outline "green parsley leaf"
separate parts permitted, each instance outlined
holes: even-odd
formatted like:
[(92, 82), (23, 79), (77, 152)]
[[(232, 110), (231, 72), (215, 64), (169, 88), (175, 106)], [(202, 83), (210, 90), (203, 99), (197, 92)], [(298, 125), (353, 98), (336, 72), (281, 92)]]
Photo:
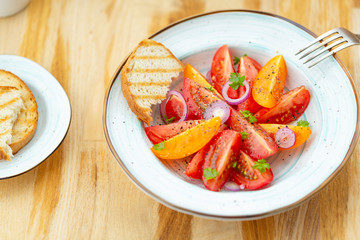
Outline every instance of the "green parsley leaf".
[(257, 161), (256, 161), (254, 165), (252, 167), (253, 169), (257, 169), (262, 173), (264, 173), (267, 169), (271, 169), (270, 168), (269, 162), (268, 164), (265, 159), (261, 159)]
[(242, 55), (245, 56), (249, 56), (246, 54)]
[(205, 168), (203, 171), (203, 174), (206, 180), (212, 179), (216, 177), (216, 175), (217, 177), (219, 173), (218, 172), (216, 169), (209, 168)]
[(246, 140), (248, 137), (249, 133), (245, 132), (240, 132), (242, 139), (242, 140)]
[(239, 73), (231, 73), (230, 76), (229, 81), (232, 82), (229, 86), (235, 90), (236, 90), (240, 87), (238, 86), (243, 86), (243, 82), (245, 81), (245, 76), (241, 76)]
[(234, 66), (235, 65), (237, 65), (239, 63), (240, 59), (240, 58), (235, 56), (233, 59)]
[(165, 121), (168, 123), (172, 123), (175, 119), (175, 117), (171, 117), (169, 120), (166, 116), (163, 116)]
[(238, 164), (238, 162), (236, 161), (232, 164), (232, 168), (236, 168)]
[(252, 123), (257, 122), (257, 120), (250, 111), (246, 110), (242, 111), (240, 109), (240, 112), (244, 117), (248, 119), (250, 123)]
[(165, 147), (165, 143), (164, 142), (160, 142), (160, 143), (153, 145), (153, 149), (157, 151), (163, 150)]
[(211, 86), (207, 87), (204, 87), (207, 89), (213, 92), (215, 92), (215, 89)]
[(300, 120), (297, 122), (297, 126), (306, 127), (310, 126), (309, 125), (309, 122), (305, 120)]

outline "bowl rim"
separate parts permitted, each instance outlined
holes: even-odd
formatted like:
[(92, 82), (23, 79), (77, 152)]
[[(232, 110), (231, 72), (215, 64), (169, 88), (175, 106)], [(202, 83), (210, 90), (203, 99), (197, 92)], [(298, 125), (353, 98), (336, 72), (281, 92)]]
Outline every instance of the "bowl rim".
[[(108, 129), (106, 122), (107, 108), (110, 92), (117, 78), (131, 53), (120, 63), (120, 64), (112, 77), (106, 92), (104, 100), (103, 115), (103, 126), (105, 138), (113, 156), (126, 174), (134, 184), (149, 196), (161, 203), (174, 210), (184, 213), (206, 218), (221, 220), (251, 220), (268, 217), (289, 210), (310, 199), (318, 193), (336, 177), (344, 167), (354, 150), (359, 137), (359, 126), (360, 122), (359, 117), (360, 116), (359, 109), (359, 102), (357, 93), (354, 82), (348, 70), (337, 56), (336, 54), (333, 55), (336, 60), (346, 75), (350, 83), (354, 93), (356, 104), (357, 113), (356, 128), (348, 150), (344, 158), (341, 163), (327, 179), (311, 192), (292, 204), (264, 213), (252, 215), (234, 216), (224, 216), (208, 214), (190, 210), (175, 205), (158, 196), (152, 192), (137, 180), (130, 172), (123, 163), (121, 159), (117, 154), (111, 141), (110, 141)], [(271, 13), (260, 11), (240, 9), (232, 9), (230, 10), (224, 10), (212, 11), (194, 15), (179, 20), (171, 24), (170, 24), (151, 35), (147, 38), (151, 39), (163, 32), (181, 23), (194, 19), (210, 15), (234, 12), (259, 14), (276, 18), (278, 18), (294, 25), (313, 36), (315, 38), (319, 36), (300, 24), (282, 16)]]

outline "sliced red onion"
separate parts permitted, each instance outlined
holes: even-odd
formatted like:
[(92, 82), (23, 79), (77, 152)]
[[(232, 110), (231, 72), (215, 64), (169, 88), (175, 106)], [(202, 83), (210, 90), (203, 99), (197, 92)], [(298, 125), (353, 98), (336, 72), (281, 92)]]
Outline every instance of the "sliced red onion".
[(275, 135), (275, 141), (279, 147), (284, 148), (289, 148), (293, 146), (295, 144), (296, 138), (294, 131), (286, 127), (285, 127), (278, 130)]
[(165, 123), (169, 123), (164, 119), (168, 119), (166, 112), (166, 105), (172, 95), (177, 96), (181, 101), (183, 105), (183, 109), (184, 109), (183, 113), (179, 120), (177, 122), (185, 121), (187, 119), (188, 113), (188, 109), (185, 101), (183, 96), (180, 92), (173, 90), (172, 90), (167, 93), (166, 98), (161, 104), (160, 107), (160, 112), (163, 119)]
[(206, 75), (206, 78), (208, 82), (212, 85), (213, 84), (211, 76), (211, 70), (209, 70)]
[(228, 105), (228, 104), (223, 101), (218, 100), (218, 101), (213, 102), (207, 106), (207, 107), (204, 112), (204, 116), (203, 114), (205, 120), (208, 120), (217, 116), (219, 116), (221, 120), (221, 123), (225, 123), (229, 117), (230, 115), (230, 109)]
[(228, 95), (227, 93), (231, 83), (230, 81), (227, 81), (223, 87), (222, 92), (222, 94), (224, 98), (229, 104), (233, 105), (237, 105), (245, 101), (249, 98), (250, 94), (250, 88), (249, 84), (247, 80), (244, 80), (243, 83), (246, 89), (245, 93), (243, 95), (236, 99), (231, 99)]
[(239, 191), (244, 189), (246, 187), (242, 184), (243, 185), (239, 185), (236, 183), (231, 181), (227, 181), (224, 186), (227, 190), (232, 191)]

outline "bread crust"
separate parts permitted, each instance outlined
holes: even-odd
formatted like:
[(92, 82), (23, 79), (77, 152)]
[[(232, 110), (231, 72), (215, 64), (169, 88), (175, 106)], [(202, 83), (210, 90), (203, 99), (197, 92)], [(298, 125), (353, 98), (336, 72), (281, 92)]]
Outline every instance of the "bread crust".
[(162, 44), (155, 41), (151, 39), (146, 39), (142, 41), (141, 41), (129, 57), (126, 62), (121, 72), (121, 88), (124, 96), (130, 108), (137, 116), (139, 120), (143, 121), (148, 125), (150, 125), (150, 122), (153, 120), (151, 114), (151, 109), (145, 108), (137, 104), (136, 98), (137, 97), (132, 94), (131, 95), (130, 86), (133, 85), (129, 81), (127, 75), (133, 70), (129, 68), (130, 63), (134, 60), (136, 51), (141, 47), (151, 46), (156, 45), (163, 47), (179, 64), (182, 68), (183, 71), (184, 67), (184, 66), (181, 61), (180, 61), (175, 57), (171, 51)]
[(36, 131), (38, 122), (38, 107), (34, 95), (24, 82), (17, 76), (11, 72), (0, 69), (0, 86), (11, 86), (16, 88), (20, 90), (22, 94), (22, 99), (24, 103), (26, 109), (22, 109), (17, 119), (14, 124), (13, 129), (14, 130), (23, 125), (27, 126), (26, 127), (26, 131), (16, 132), (18, 131), (13, 132), (12, 143), (8, 145), (10, 146), (14, 154), (16, 153), (30, 141), (34, 135)]

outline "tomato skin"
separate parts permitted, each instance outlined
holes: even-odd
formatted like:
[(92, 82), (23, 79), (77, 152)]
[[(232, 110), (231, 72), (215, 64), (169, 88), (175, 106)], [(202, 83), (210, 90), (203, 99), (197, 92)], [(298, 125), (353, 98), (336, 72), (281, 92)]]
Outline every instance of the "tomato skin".
[(191, 120), (189, 121), (184, 121), (176, 123), (172, 123), (165, 125), (160, 125), (145, 127), (145, 132), (149, 139), (153, 144), (157, 144), (166, 140), (197, 125), (203, 121), (199, 120)]
[(190, 162), (189, 162), (185, 171), (185, 174), (190, 177), (196, 179), (202, 179), (203, 172), (203, 168), (205, 152), (206, 146), (205, 147), (196, 153), (192, 158)]
[(207, 146), (205, 149), (203, 170), (209, 168), (217, 170), (218, 174), (215, 178), (210, 179), (206, 179), (203, 174), (202, 179), (205, 187), (210, 190), (215, 191), (219, 191), (229, 178), (231, 171), (231, 165), (235, 162), (239, 155), (239, 148), (241, 144), (241, 134), (235, 131), (229, 130), (224, 130), (216, 135), (213, 139)]
[[(229, 50), (227, 45), (223, 45), (218, 49), (213, 58), (212, 64), (211, 67), (211, 78), (215, 88), (218, 92), (222, 94), (222, 89), (225, 83), (229, 80), (230, 76), (231, 73), (235, 72), (230, 54)], [(237, 99), (239, 95), (238, 90), (235, 90), (231, 88), (229, 88), (228, 92), (228, 96), (233, 99)]]
[[(205, 148), (208, 146), (205, 146), (205, 147), (196, 153), (192, 158), (188, 164), (186, 170), (185, 169), (185, 174), (190, 177), (196, 179), (201, 179), (202, 177), (203, 172), (204, 156), (206, 152), (205, 153)], [(222, 124), (219, 129), (218, 132), (228, 129), (228, 127), (224, 124)]]
[(237, 165), (235, 169), (232, 169), (231, 175), (230, 179), (239, 185), (243, 185), (244, 189), (253, 190), (261, 188), (269, 184), (274, 179), (273, 174), (271, 169), (267, 169), (263, 174), (257, 169), (251, 168), (255, 164), (255, 160), (253, 159), (243, 151), (240, 151), (240, 156), (237, 161)]
[(263, 67), (259, 72), (254, 82), (252, 92), (253, 97), (256, 102), (263, 107), (270, 108), (276, 105), (276, 104), (282, 95), (284, 88), (287, 75), (287, 69), (285, 60), (282, 55), (278, 55), (269, 60)]
[(214, 93), (202, 86), (196, 82), (188, 78), (185, 78), (183, 84), (183, 95), (186, 103), (188, 107), (189, 112), (195, 119), (199, 119), (203, 118), (203, 114), (208, 104), (215, 101), (220, 100)]
[(165, 108), (167, 119), (172, 119), (170, 118), (174, 117), (174, 120), (171, 122), (178, 122), (180, 119), (182, 115), (184, 110), (184, 106), (180, 98), (175, 95), (171, 95), (165, 106)]
[(240, 132), (244, 132), (248, 133), (248, 137), (244, 140), (242, 146), (241, 144), (241, 149), (253, 158), (258, 159), (266, 158), (274, 154), (278, 151), (278, 147), (274, 140), (270, 136), (267, 132), (256, 123), (249, 123), (247, 119), (243, 115), (237, 111), (231, 108), (230, 116), (227, 122), (231, 129)]
[[(253, 59), (247, 56), (244, 56), (240, 58), (240, 60), (237, 71), (241, 76), (245, 76), (245, 80), (247, 80), (249, 84), (250, 88), (250, 90), (252, 93), (252, 89), (254, 81), (258, 73), (261, 68), (261, 65)], [(246, 101), (238, 105), (237, 109), (240, 110), (247, 110), (253, 113), (255, 113), (261, 109), (262, 108), (254, 99), (251, 93), (249, 97)], [(239, 96), (242, 96), (245, 92), (245, 87), (240, 87), (239, 90)]]
[(257, 112), (254, 116), (258, 119), (258, 123), (266, 123), (283, 124), (287, 124), (298, 119), (303, 113), (306, 109), (310, 101), (310, 94), (309, 90), (304, 87), (306, 86), (300, 86), (290, 91), (282, 96), (277, 104), (273, 108), (267, 109), (269, 108), (264, 108)]

